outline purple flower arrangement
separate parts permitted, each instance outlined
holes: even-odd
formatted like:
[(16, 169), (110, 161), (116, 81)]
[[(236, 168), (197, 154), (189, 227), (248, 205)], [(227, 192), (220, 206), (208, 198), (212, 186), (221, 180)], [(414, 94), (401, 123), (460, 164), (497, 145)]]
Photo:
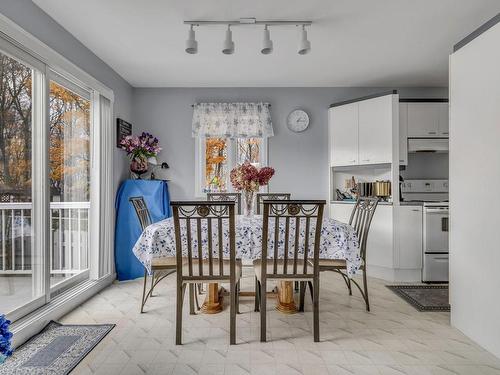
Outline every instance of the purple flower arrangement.
[(127, 136), (123, 138), (120, 142), (120, 147), (127, 152), (131, 160), (138, 159), (147, 159), (151, 157), (157, 156), (161, 149), (159, 145), (159, 140), (151, 134), (144, 131), (140, 136)]
[(12, 355), (13, 351), (11, 345), (12, 334), (9, 330), (9, 328), (11, 321), (7, 319), (3, 313), (0, 317), (0, 364), (4, 362), (6, 358)]

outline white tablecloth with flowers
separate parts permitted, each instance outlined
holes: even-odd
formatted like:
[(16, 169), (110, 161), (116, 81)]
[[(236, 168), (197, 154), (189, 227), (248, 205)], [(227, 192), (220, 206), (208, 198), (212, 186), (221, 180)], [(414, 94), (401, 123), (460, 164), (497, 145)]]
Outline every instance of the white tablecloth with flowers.
[[(347, 264), (347, 274), (352, 277), (360, 267), (361, 263), (359, 252), (358, 238), (353, 228), (347, 224), (331, 219), (324, 218), (322, 224), (320, 247), (320, 259), (345, 259)], [(169, 218), (153, 224), (145, 229), (133, 248), (133, 252), (150, 273), (151, 271), (151, 263), (154, 257), (176, 257), (175, 236), (173, 218)], [(247, 260), (259, 259), (261, 254), (263, 217), (259, 215), (251, 217), (236, 216), (236, 258)], [(207, 251), (208, 245), (208, 230), (206, 221), (201, 227), (203, 256), (208, 257)], [(284, 251), (285, 224), (280, 224), (280, 232), (278, 248), (280, 259), (283, 255)], [(228, 244), (229, 232), (227, 224), (223, 226), (223, 251), (225, 257), (229, 257)], [(274, 254), (274, 224), (270, 220), (269, 227), (269, 257)], [(295, 231), (294, 220), (290, 220), (289, 255), (293, 254), (295, 238), (291, 238)], [(192, 243), (193, 249), (197, 249), (196, 223), (192, 220)], [(301, 224), (299, 249), (303, 247), (305, 236), (305, 225)], [(183, 250), (187, 244), (186, 228), (181, 228), (181, 236), (183, 243)], [(213, 220), (212, 229), (213, 237), (217, 237), (217, 222)], [(314, 232), (311, 228), (309, 244), (314, 243)], [(213, 249), (217, 249), (217, 244), (213, 244)]]

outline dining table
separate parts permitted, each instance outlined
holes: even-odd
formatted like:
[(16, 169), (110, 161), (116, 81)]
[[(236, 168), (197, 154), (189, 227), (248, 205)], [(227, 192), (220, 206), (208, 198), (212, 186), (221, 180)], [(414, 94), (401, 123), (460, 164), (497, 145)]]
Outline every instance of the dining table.
[[(346, 272), (349, 277), (353, 277), (361, 265), (358, 237), (353, 227), (348, 224), (329, 218), (324, 218), (322, 222), (319, 250), (319, 259), (341, 259), (346, 261)], [(133, 253), (151, 275), (151, 265), (154, 258), (161, 257), (176, 257), (176, 244), (173, 218), (168, 218), (147, 226), (133, 248)], [(247, 216), (237, 215), (235, 221), (236, 258), (246, 263), (261, 258), (263, 217), (259, 215)], [(277, 310), (286, 313), (296, 313), (293, 285), (292, 281), (278, 281), (278, 287)], [(206, 298), (201, 308), (202, 312), (212, 314), (222, 311), (222, 295), (219, 291), (219, 285), (211, 282), (208, 286)], [(202, 225), (202, 242), (208, 241), (206, 225)], [(305, 231), (304, 226), (301, 226), (299, 231), (302, 243), (304, 243)], [(279, 230), (280, 234), (279, 238), (285, 238), (285, 227), (280, 225)], [(268, 243), (269, 248), (274, 248), (274, 238), (270, 236)], [(224, 245), (224, 256), (229, 257), (229, 246)], [(186, 236), (181, 236), (182, 248), (186, 246)], [(270, 229), (268, 233), (274, 233), (274, 223), (269, 222)], [(284, 251), (279, 245), (279, 257), (283, 257)], [(229, 232), (228, 225), (223, 225), (225, 234)], [(181, 228), (182, 233), (186, 233), (186, 228)], [(195, 241), (192, 246), (198, 246)]]

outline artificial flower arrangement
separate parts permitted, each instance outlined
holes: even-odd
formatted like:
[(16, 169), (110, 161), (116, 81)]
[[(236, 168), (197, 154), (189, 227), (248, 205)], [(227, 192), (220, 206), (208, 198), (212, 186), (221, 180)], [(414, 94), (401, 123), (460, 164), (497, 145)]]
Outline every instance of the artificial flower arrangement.
[(12, 334), (9, 330), (9, 328), (11, 321), (7, 319), (3, 313), (0, 317), (0, 365), (5, 361), (7, 357), (11, 356), (13, 352), (11, 345)]
[(235, 190), (243, 192), (244, 204), (244, 216), (253, 216), (254, 193), (259, 191), (259, 188), (268, 184), (275, 172), (274, 168), (268, 167), (262, 167), (260, 170), (248, 162), (233, 168), (230, 174), (230, 178), (232, 185)]
[(151, 134), (144, 131), (140, 136), (134, 136), (130, 135), (123, 138), (119, 143), (121, 148), (126, 151), (131, 160), (131, 164), (130, 167), (131, 171), (139, 175), (146, 172), (148, 168), (148, 159), (151, 158), (156, 157), (162, 149), (159, 145), (159, 140)]

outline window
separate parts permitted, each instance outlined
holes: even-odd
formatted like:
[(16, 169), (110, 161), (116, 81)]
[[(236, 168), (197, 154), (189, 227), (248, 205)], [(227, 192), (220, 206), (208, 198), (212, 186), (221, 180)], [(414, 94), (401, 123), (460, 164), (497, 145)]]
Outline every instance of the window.
[(197, 155), (196, 159), (197, 179), (197, 189), (196, 194), (200, 197), (209, 192), (227, 192), (232, 190), (229, 178), (230, 171), (234, 166), (242, 164), (247, 161), (259, 168), (263, 166), (267, 165), (267, 139), (263, 138), (239, 138), (234, 140), (227, 138), (201, 138), (197, 138)]

